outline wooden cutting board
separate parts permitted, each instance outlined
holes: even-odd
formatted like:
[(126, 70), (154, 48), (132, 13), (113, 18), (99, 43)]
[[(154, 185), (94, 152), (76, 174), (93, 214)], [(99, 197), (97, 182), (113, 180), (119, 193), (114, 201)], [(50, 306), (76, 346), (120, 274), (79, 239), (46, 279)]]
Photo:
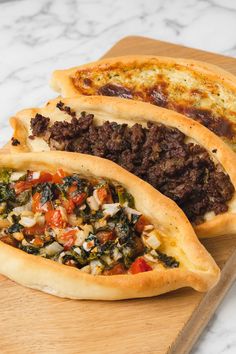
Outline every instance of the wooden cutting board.
[[(190, 289), (183, 289), (154, 298), (113, 302), (77, 301), (57, 298), (40, 292), (22, 287), (5, 278), (0, 275), (0, 311), (1, 315), (0, 328), (0, 352), (6, 354), (16, 354), (21, 353), (28, 354), (93, 354), (181, 354), (188, 353), (201, 332), (207, 323), (234, 280), (236, 275), (236, 237), (229, 236), (205, 240), (203, 242), (222, 270), (221, 280), (215, 288), (207, 294), (198, 293)], [(104, 57), (108, 57), (129, 54), (145, 54), (171, 56), (204, 60), (222, 67), (236, 74), (236, 63), (235, 59), (141, 37), (127, 37), (116, 44)]]

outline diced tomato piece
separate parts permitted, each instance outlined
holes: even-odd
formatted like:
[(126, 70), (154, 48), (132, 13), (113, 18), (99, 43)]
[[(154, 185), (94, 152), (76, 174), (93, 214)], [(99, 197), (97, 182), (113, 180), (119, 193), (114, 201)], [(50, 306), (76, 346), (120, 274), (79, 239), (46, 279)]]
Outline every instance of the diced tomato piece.
[(22, 192), (31, 188), (32, 188), (32, 187), (34, 183), (31, 182), (33, 181), (19, 181), (14, 184), (15, 193), (18, 194), (22, 193)]
[(137, 258), (131, 265), (131, 266), (129, 270), (132, 274), (136, 274), (142, 272), (151, 271), (152, 269), (143, 258)]
[(105, 203), (111, 203), (113, 202), (112, 197), (110, 191), (108, 187), (103, 187), (105, 186), (98, 188), (97, 190), (97, 194), (98, 198), (102, 204)]
[(42, 171), (41, 170), (39, 179), (36, 179), (37, 183), (51, 182), (53, 179), (53, 175), (47, 172)]
[(40, 172), (40, 177), (37, 179), (30, 179), (32, 178), (32, 174), (33, 173), (29, 174), (29, 180), (25, 181), (19, 181), (14, 184), (14, 187), (16, 194), (19, 194), (26, 190), (30, 189), (35, 185), (39, 183), (50, 182), (52, 181), (52, 176), (50, 173), (44, 172)]
[(69, 250), (74, 244), (76, 239), (76, 232), (78, 231), (74, 230), (69, 230), (69, 231), (65, 233), (61, 236), (61, 240), (63, 241), (67, 241), (64, 244), (64, 248), (65, 250)]
[(32, 242), (33, 245), (37, 247), (42, 247), (44, 244), (44, 242), (42, 238), (38, 236), (36, 236)]
[(52, 180), (54, 183), (58, 183), (59, 184), (63, 183), (63, 178), (69, 175), (62, 169), (60, 167), (55, 174), (53, 176)]
[(73, 201), (75, 205), (79, 206), (82, 205), (85, 200), (87, 196), (87, 195), (84, 191), (83, 193), (75, 195), (76, 196), (72, 197), (72, 201)]
[(39, 172), (39, 177), (33, 179), (33, 173), (34, 173), (33, 171), (29, 171), (27, 177), (27, 181), (28, 181), (34, 184), (46, 182), (50, 182), (52, 181), (52, 177), (53, 177), (51, 173), (43, 171)]
[(96, 235), (97, 238), (101, 244), (103, 244), (110, 240), (114, 240), (116, 237), (115, 232), (112, 231), (114, 230), (111, 230), (107, 231), (99, 231)]
[(146, 218), (145, 216), (141, 215), (135, 225), (135, 230), (139, 233), (141, 234), (143, 231), (145, 226), (150, 224), (150, 223)]
[(66, 226), (66, 223), (63, 219), (60, 210), (50, 210), (45, 213), (46, 224), (50, 227), (57, 227), (62, 228)]
[(73, 213), (74, 207), (75, 209), (75, 204), (72, 199), (68, 200), (69, 199), (63, 199), (62, 201), (62, 205), (66, 210), (68, 214), (69, 214)]
[(39, 225), (37, 224), (32, 227), (26, 228), (23, 229), (23, 231), (24, 235), (29, 236), (37, 235), (41, 235), (44, 234), (45, 230), (45, 226), (43, 225)]
[(118, 264), (116, 265), (112, 268), (108, 270), (105, 270), (103, 273), (103, 275), (112, 275), (125, 274), (126, 272), (126, 270), (122, 264)]
[(64, 245), (64, 250), (69, 250), (74, 244), (75, 240), (72, 236)]
[(66, 241), (70, 239), (70, 238), (75, 236), (77, 231), (78, 230), (72, 230), (74, 229), (67, 231), (61, 236), (61, 240)]
[(72, 200), (75, 205), (80, 206), (85, 200), (87, 196), (88, 195), (84, 192), (80, 193), (76, 185), (73, 185), (69, 187), (68, 192), (69, 196), (68, 197), (69, 200)]
[(32, 210), (34, 213), (39, 212), (46, 212), (53, 209), (52, 203), (49, 201), (43, 204), (41, 202), (41, 193), (36, 192), (33, 196), (32, 199)]

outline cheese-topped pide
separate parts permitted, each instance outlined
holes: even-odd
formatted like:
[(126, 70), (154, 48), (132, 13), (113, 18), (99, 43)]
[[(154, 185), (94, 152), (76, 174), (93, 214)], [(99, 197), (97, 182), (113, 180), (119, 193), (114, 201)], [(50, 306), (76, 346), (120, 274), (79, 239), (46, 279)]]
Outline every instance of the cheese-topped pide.
[(59, 70), (55, 71), (52, 77), (52, 87), (61, 93), (65, 97), (71, 97), (77, 95), (98, 95), (113, 96), (144, 101), (182, 113), (200, 122), (222, 138), (235, 150), (236, 136), (236, 105), (235, 101), (236, 87), (234, 76), (212, 65), (205, 63), (182, 59), (175, 59), (162, 57), (144, 56), (123, 57), (106, 59), (89, 64), (62, 71)]
[(0, 169), (0, 203), (1, 212), (0, 227), (0, 241), (34, 255), (45, 257), (66, 265), (78, 268), (82, 271), (96, 275), (101, 274), (109, 275), (129, 273), (133, 274), (163, 267), (171, 268), (179, 267), (179, 261), (170, 255), (166, 254), (165, 239), (169, 235), (164, 235), (154, 227), (150, 220), (135, 209), (134, 198), (123, 186), (115, 182), (104, 179), (87, 178), (76, 173), (70, 175), (61, 169), (54, 174), (42, 171), (15, 171), (7, 169)]

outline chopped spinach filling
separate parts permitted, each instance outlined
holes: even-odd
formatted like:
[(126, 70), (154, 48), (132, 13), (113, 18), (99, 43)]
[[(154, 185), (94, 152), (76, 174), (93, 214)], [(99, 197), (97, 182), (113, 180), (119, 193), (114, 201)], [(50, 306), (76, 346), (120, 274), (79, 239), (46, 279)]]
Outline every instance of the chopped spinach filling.
[[(140, 213), (135, 210), (135, 202), (133, 197), (124, 187), (117, 183), (103, 179), (99, 180), (94, 178), (87, 179), (77, 174), (63, 176), (56, 184), (52, 175), (48, 173), (41, 179), (40, 174), (36, 179), (32, 179), (32, 172), (28, 171), (24, 174), (20, 173), (17, 181), (11, 181), (12, 170), (2, 169), (0, 173), (0, 212), (1, 218), (8, 217), (10, 225), (0, 231), (0, 240), (20, 249), (29, 254), (36, 255), (54, 260), (64, 264), (82, 269), (88, 266), (92, 274), (100, 274), (107, 270), (112, 274), (112, 270), (115, 266), (120, 265), (120, 271), (127, 272), (131, 269), (132, 264), (141, 256), (145, 263), (145, 257), (152, 249), (143, 240), (143, 233), (148, 236), (148, 232), (154, 228), (148, 221), (144, 222)], [(161, 252), (160, 248), (156, 250), (154, 262), (168, 268), (174, 268), (179, 267), (179, 262), (173, 257)], [(148, 264), (142, 272), (151, 268)], [(146, 232), (144, 226), (150, 225)]]

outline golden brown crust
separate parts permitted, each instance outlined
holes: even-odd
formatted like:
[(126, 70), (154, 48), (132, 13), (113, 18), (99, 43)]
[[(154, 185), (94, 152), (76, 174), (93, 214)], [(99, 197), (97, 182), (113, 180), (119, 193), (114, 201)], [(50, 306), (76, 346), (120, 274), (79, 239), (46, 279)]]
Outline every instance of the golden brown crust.
[(168, 65), (181, 65), (185, 66), (193, 71), (195, 71), (212, 78), (213, 81), (220, 81), (220, 82), (236, 92), (236, 83), (234, 75), (219, 67), (215, 65), (209, 63), (196, 60), (179, 58), (174, 58), (161, 56), (139, 55), (131, 55), (129, 56), (122, 56), (111, 58), (101, 59), (101, 60), (63, 70), (55, 70), (52, 75), (51, 82), (51, 87), (65, 97), (72, 97), (78, 95), (78, 91), (73, 84), (70, 77), (73, 77), (78, 70), (82, 71), (88, 69), (93, 70), (97, 70), (99, 67), (104, 68), (107, 66), (109, 67), (117, 63), (121, 65), (125, 65), (134, 62), (139, 64), (157, 62), (164, 63)]
[(154, 225), (175, 240), (177, 251), (181, 250), (179, 255), (181, 264), (180, 268), (155, 270), (134, 275), (95, 276), (84, 273), (77, 269), (63, 265), (47, 259), (31, 255), (0, 242), (0, 273), (21, 284), (59, 296), (80, 299), (114, 300), (137, 297), (144, 297), (158, 295), (182, 287), (189, 286), (199, 291), (206, 291), (216, 284), (219, 277), (219, 269), (212, 258), (200, 243), (187, 219), (181, 210), (170, 200), (161, 194), (145, 182), (136, 177), (110, 161), (92, 156), (65, 152), (49, 152), (45, 153), (28, 153), (3, 155), (0, 161), (0, 167), (7, 167), (22, 170), (26, 169), (39, 170), (46, 170), (53, 172), (59, 167), (70, 173), (77, 171), (83, 174), (109, 178), (114, 180), (118, 179), (134, 196), (136, 203), (136, 208), (148, 216)]
[[(53, 73), (50, 85), (64, 97), (74, 97), (80, 95), (95, 95), (99, 94), (112, 95), (115, 93), (101, 93), (100, 88), (107, 84), (112, 84), (124, 86), (130, 90), (131, 98), (152, 103), (172, 110), (181, 112), (199, 121), (225, 140), (230, 145), (232, 149), (236, 150), (236, 106), (235, 102), (236, 86), (236, 81), (235, 76), (214, 65), (198, 61), (191, 60), (152, 56), (135, 56), (126, 56), (106, 59), (65, 70), (57, 70)], [(90, 84), (86, 83), (90, 80)]]
[[(177, 128), (187, 136), (193, 139), (207, 150), (211, 156), (219, 162), (229, 176), (236, 190), (236, 156), (228, 146), (223, 141), (210, 131), (200, 124), (193, 120), (173, 111), (151, 105), (146, 103), (102, 96), (81, 96), (77, 98), (51, 100), (44, 108), (38, 109), (30, 109), (19, 112), (15, 117), (11, 118), (11, 123), (14, 129), (14, 136), (20, 140), (21, 144), (16, 146), (11, 146), (12, 152), (37, 151), (48, 151), (49, 147), (43, 139), (37, 138), (33, 140), (27, 139), (30, 134), (30, 118), (39, 113), (45, 116), (50, 117), (51, 121), (70, 119), (70, 117), (55, 107), (60, 100), (77, 112), (85, 111), (95, 114), (95, 122), (101, 123), (107, 120), (127, 123), (132, 124), (137, 121), (141, 124), (146, 124), (149, 120), (153, 121)], [(201, 224), (196, 227), (196, 233), (200, 238), (218, 236), (229, 233), (234, 234), (236, 229), (236, 195), (235, 193), (229, 204), (229, 212), (217, 216)]]

